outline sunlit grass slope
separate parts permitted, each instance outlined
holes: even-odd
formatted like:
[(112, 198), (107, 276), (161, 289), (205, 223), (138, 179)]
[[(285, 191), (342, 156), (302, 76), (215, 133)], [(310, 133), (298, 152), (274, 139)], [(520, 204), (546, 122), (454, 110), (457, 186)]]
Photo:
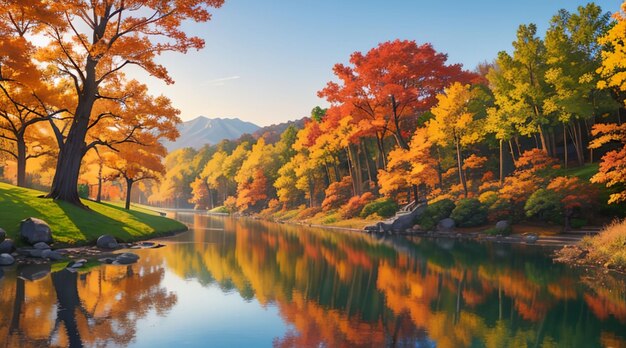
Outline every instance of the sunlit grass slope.
[(34, 217), (42, 219), (48, 223), (52, 229), (55, 242), (73, 245), (79, 245), (94, 242), (101, 234), (109, 234), (114, 236), (120, 241), (130, 241), (139, 240), (186, 229), (182, 223), (161, 216), (156, 212), (143, 208), (131, 207), (130, 211), (125, 210), (122, 205), (107, 202), (99, 203), (82, 200), (90, 209), (86, 210), (61, 201), (39, 198), (44, 193), (36, 190), (26, 189), (0, 182), (0, 228), (5, 229), (9, 237), (18, 240), (19, 226), (20, 221), (28, 217)]

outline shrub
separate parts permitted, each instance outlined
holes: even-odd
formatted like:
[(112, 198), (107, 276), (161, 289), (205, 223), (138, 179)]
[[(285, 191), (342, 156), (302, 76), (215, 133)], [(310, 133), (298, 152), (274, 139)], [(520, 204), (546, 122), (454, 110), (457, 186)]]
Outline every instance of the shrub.
[(86, 199), (89, 197), (89, 186), (86, 184), (79, 184), (78, 187), (78, 193), (79, 197)]
[(450, 217), (461, 227), (471, 227), (484, 225), (487, 221), (488, 210), (478, 199), (472, 198), (460, 200), (452, 211)]
[(420, 226), (424, 230), (430, 230), (434, 229), (439, 221), (443, 219), (448, 218), (455, 207), (455, 205), (453, 201), (449, 199), (443, 199), (428, 205), (422, 215), (416, 221)]
[(322, 203), (322, 210), (327, 211), (338, 208), (347, 203), (353, 193), (352, 189), (352, 181), (350, 177), (346, 175), (341, 181), (332, 183), (325, 191), (325, 198)]
[(374, 195), (370, 192), (366, 192), (360, 196), (355, 196), (350, 199), (347, 204), (346, 204), (340, 208), (339, 212), (342, 218), (346, 219), (347, 218), (351, 218), (357, 216), (362, 210), (365, 205), (369, 203), (374, 199)]
[(309, 208), (304, 208), (298, 211), (298, 212), (295, 217), (298, 220), (302, 220), (313, 217), (314, 216), (322, 211), (321, 207), (311, 207)]
[(398, 205), (394, 201), (389, 199), (383, 198), (384, 199), (379, 199), (369, 203), (364, 206), (360, 214), (360, 217), (365, 218), (373, 214), (376, 214), (382, 218), (386, 218), (392, 216), (396, 213), (398, 209)]
[(237, 210), (237, 203), (236, 205), (237, 200), (236, 197), (232, 196), (228, 196), (224, 201), (224, 206), (228, 211), (229, 213), (236, 212)]
[(561, 213), (560, 200), (558, 196), (554, 191), (545, 189), (539, 189), (533, 193), (525, 204), (524, 209), (527, 217), (537, 217), (543, 220), (557, 223), (562, 220)]
[(208, 211), (211, 213), (230, 213), (229, 209), (227, 207), (223, 206), (218, 206), (220, 207), (216, 207)]
[(570, 222), (571, 227), (574, 228), (578, 229), (584, 227), (589, 222), (585, 219), (577, 218), (573, 218)]

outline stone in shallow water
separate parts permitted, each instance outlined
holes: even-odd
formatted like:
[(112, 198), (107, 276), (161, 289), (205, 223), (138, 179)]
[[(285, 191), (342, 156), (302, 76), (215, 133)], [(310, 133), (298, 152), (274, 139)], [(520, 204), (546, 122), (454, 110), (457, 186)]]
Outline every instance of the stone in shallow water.
[(0, 254), (0, 266), (5, 266), (12, 265), (15, 261), (15, 259), (10, 254), (4, 253), (2, 254)]
[(137, 262), (139, 258), (139, 256), (133, 253), (125, 253), (117, 255), (113, 263), (115, 264), (119, 264), (124, 265), (131, 264)]
[(30, 244), (33, 245), (39, 242), (52, 243), (52, 233), (50, 228), (46, 222), (40, 219), (31, 217), (26, 219), (22, 220), (20, 227), (20, 237)]
[(50, 264), (45, 263), (43, 264), (37, 264), (25, 265), (19, 268), (19, 272), (18, 277), (25, 280), (34, 281), (43, 278), (50, 273)]

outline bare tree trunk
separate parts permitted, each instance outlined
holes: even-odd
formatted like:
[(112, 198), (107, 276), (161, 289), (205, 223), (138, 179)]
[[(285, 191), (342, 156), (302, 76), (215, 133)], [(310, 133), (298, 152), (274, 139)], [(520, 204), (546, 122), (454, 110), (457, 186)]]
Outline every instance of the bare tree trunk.
[(132, 186), (134, 182), (132, 179), (126, 178), (126, 183), (127, 185), (125, 203), (125, 209), (128, 210), (130, 209), (130, 203)]
[(463, 187), (464, 193), (464, 195), (467, 199), (468, 193), (468, 191), (466, 182), (463, 174), (461, 156), (460, 145), (460, 141), (459, 139), (455, 139), (457, 158), (458, 169), (460, 182)]
[(515, 155), (513, 145), (511, 140), (508, 141), (509, 145), (510, 151), (512, 158), (512, 160), (515, 167), (517, 161)]
[(568, 167), (568, 152), (567, 135), (567, 131), (565, 123), (563, 126), (563, 137), (564, 159), (564, 163), (566, 170)]
[(504, 178), (503, 161), (503, 139), (500, 139), (499, 142), (499, 182), (501, 186), (503, 183)]
[(25, 141), (23, 136), (16, 136), (17, 154), (17, 186), (22, 187), (26, 187), (26, 164), (27, 160), (26, 156), (26, 146)]

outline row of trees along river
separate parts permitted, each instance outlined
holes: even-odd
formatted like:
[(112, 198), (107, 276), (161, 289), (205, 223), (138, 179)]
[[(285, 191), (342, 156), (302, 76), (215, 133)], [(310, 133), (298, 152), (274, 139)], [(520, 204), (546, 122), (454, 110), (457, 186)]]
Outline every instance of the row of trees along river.
[[(79, 191), (97, 198), (115, 198), (125, 193), (129, 204), (133, 183), (142, 182), (134, 198), (165, 206), (209, 208), (220, 206), (246, 212), (300, 208), (311, 213), (338, 210), (344, 219), (361, 213), (364, 206), (375, 201), (384, 206), (425, 197), (440, 200), (478, 199), (492, 217), (546, 213), (544, 208), (525, 207), (536, 191), (546, 196), (534, 197), (536, 202), (552, 201), (552, 210), (570, 217), (586, 205), (624, 202), (624, 171), (626, 132), (622, 117), (626, 76), (624, 40), (626, 21), (623, 11), (610, 15), (592, 2), (571, 12), (561, 10), (553, 16), (545, 33), (539, 33), (535, 24), (520, 25), (511, 47), (471, 71), (447, 61), (447, 56), (431, 46), (404, 39), (384, 42), (365, 53), (354, 52), (347, 63), (333, 66), (335, 78), (317, 93), (331, 105), (326, 109), (316, 107), (302, 129), (289, 127), (281, 134), (266, 134), (258, 139), (248, 136), (195, 150), (186, 148), (167, 155), (159, 139), (175, 139), (179, 113), (165, 96), (153, 97), (143, 83), (125, 78), (123, 71), (133, 64), (168, 83), (173, 81), (154, 57), (166, 51), (184, 52), (204, 46), (201, 39), (187, 36), (181, 27), (183, 21), (209, 21), (209, 9), (222, 5), (222, 0), (189, 1), (166, 9), (139, 2), (76, 4), (32, 0), (6, 4), (0, 12), (0, 32), (4, 55), (0, 67), (0, 152), (11, 165), (3, 167), (5, 177), (15, 177), (18, 185), (49, 187), (48, 197), (80, 204)], [(164, 41), (154, 39), (157, 33), (166, 35)], [(38, 168), (26, 176), (28, 165)]]

